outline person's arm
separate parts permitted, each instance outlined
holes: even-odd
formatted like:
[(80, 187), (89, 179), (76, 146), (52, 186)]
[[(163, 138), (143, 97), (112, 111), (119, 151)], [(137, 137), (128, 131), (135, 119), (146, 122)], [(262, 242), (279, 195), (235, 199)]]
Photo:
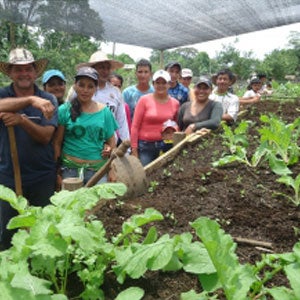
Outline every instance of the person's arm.
[(63, 140), (64, 139), (65, 127), (61, 125), (59, 125), (55, 133), (54, 138), (53, 144), (54, 146), (54, 157), (55, 161), (59, 161), (58, 160), (61, 156), (61, 152)]
[(222, 120), (224, 120), (227, 122), (235, 122), (237, 118), (239, 110), (239, 98), (236, 96), (231, 94), (231, 97), (229, 106), (227, 112), (223, 113)]
[(118, 130), (119, 136), (122, 141), (131, 139), (130, 138), (129, 131), (126, 114), (124, 103), (120, 93), (120, 97), (118, 99), (118, 103), (115, 114), (116, 116), (116, 121), (118, 122), (119, 128)]
[(143, 97), (147, 97), (149, 95), (141, 97), (137, 104), (133, 118), (131, 130), (131, 154), (137, 157), (138, 157), (138, 138), (141, 125), (144, 113), (145, 113), (145, 107)]
[(7, 112), (3, 112), (1, 113), (0, 114), (0, 118), (4, 122), (5, 126), (9, 127), (10, 126), (20, 126), (37, 142), (45, 145), (49, 143), (52, 139), (55, 128), (53, 125), (50, 125), (42, 126), (35, 123), (28, 118), (31, 118), (17, 113)]
[(239, 100), (240, 104), (251, 104), (259, 102), (261, 98), (261, 95), (259, 94), (254, 95), (256, 96), (246, 98), (242, 97)]
[(186, 105), (182, 105), (181, 107), (180, 105), (178, 116), (177, 123), (180, 130), (181, 131), (183, 131), (184, 127), (183, 118), (185, 110)]
[(209, 119), (205, 121), (193, 123), (195, 124), (194, 131), (196, 131), (203, 128), (210, 129), (214, 130), (218, 128), (222, 118), (223, 113), (223, 109), (221, 103), (215, 102), (211, 112), (210, 118)]
[(28, 96), (26, 97), (16, 97), (2, 98), (0, 102), (0, 112), (16, 112), (23, 109), (28, 106), (32, 106), (38, 109), (42, 112), (46, 119), (50, 119), (52, 116), (55, 110), (55, 106), (50, 102), (52, 101), (36, 96)]

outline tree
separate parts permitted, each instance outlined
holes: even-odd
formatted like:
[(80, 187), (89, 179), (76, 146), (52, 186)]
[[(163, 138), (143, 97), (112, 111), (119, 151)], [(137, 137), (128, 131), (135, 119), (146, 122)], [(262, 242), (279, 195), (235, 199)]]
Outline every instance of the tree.
[[(217, 53), (216, 60), (217, 65), (219, 69), (225, 68), (229, 68), (236, 74), (237, 74), (240, 79), (248, 79), (253, 72), (257, 69), (257, 65), (260, 64), (258, 60), (253, 58), (253, 52), (251, 51), (241, 53), (238, 49), (235, 48), (234, 44), (230, 44), (226, 45), (223, 45), (223, 49)], [(238, 41), (236, 39), (235, 43)]]
[(275, 49), (277, 50), (273, 50), (270, 54), (266, 56), (264, 61), (263, 64), (264, 69), (267, 70), (267, 74), (271, 75), (272, 77), (273, 78), (279, 81), (283, 81), (286, 75), (296, 75), (298, 67), (300, 62), (298, 57), (296, 54), (295, 50), (291, 49), (283, 50), (279, 50)]
[(26, 0), (0, 0), (0, 14), (1, 20), (4, 19), (12, 22), (16, 24), (22, 24), (27, 27), (29, 25), (37, 27), (42, 27), (46, 29), (54, 29), (59, 31), (63, 31), (71, 33), (77, 33), (102, 40), (104, 31), (102, 21), (98, 13), (91, 8), (88, 0)]

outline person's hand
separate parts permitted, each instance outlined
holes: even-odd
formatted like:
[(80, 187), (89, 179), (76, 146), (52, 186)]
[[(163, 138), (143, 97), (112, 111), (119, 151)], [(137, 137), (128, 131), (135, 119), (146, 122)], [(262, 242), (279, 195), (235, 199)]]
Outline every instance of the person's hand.
[(31, 101), (31, 105), (36, 108), (40, 110), (43, 114), (46, 119), (51, 119), (55, 110), (55, 108), (53, 104), (50, 101), (37, 96), (32, 96), (30, 97)]
[(131, 151), (131, 155), (132, 155), (138, 158), (138, 149), (136, 148), (132, 148)]
[(106, 143), (104, 143), (104, 145), (102, 153), (102, 157), (105, 158), (109, 158), (111, 154), (112, 150), (112, 147), (110, 146)]
[(186, 129), (184, 132), (186, 133), (186, 135), (192, 134), (194, 132), (195, 126), (194, 124), (190, 124)]
[(12, 126), (19, 125), (22, 121), (22, 117), (21, 115), (17, 113), (7, 112), (3, 112), (1, 113), (0, 114), (0, 120), (1, 118), (5, 125), (6, 126)]

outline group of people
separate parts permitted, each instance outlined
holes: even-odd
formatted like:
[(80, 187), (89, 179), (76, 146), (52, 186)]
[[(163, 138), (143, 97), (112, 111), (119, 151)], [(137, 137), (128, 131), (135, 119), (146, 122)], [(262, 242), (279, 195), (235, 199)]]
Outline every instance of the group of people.
[[(8, 86), (0, 89), (0, 184), (12, 189), (16, 188), (14, 169), (14, 159), (11, 154), (9, 128), (14, 130), (22, 183), (22, 193), (31, 205), (46, 206), (49, 202), (49, 198), (59, 189), (61, 179), (69, 177), (81, 177), (85, 184), (107, 160), (116, 146), (124, 140), (131, 140), (131, 155), (138, 157), (144, 166), (172, 147), (172, 135), (176, 130), (189, 134), (203, 128), (216, 129), (222, 120), (231, 123), (236, 121), (239, 109), (240, 98), (228, 91), (237, 78), (229, 69), (222, 70), (211, 78), (201, 76), (192, 89), (190, 87), (193, 75), (191, 70), (182, 68), (179, 62), (169, 62), (165, 68), (152, 73), (151, 62), (142, 58), (136, 65), (137, 84), (127, 87), (122, 92), (123, 78), (113, 71), (123, 67), (123, 63), (109, 58), (102, 51), (97, 51), (91, 55), (89, 61), (78, 64), (71, 89), (66, 92), (66, 78), (60, 70), (52, 69), (45, 71), (48, 63), (47, 59), (35, 59), (30, 51), (23, 48), (18, 48), (11, 51), (7, 62), (0, 62), (0, 71), (11, 79), (12, 83)], [(6, 224), (17, 213), (7, 202), (0, 200), (0, 247), (9, 248), (13, 232), (6, 229)], [(42, 75), (42, 88), (37, 87), (36, 80)], [(100, 182), (109, 181), (109, 174), (102, 178)], [(254, 82), (251, 86), (254, 91)]]

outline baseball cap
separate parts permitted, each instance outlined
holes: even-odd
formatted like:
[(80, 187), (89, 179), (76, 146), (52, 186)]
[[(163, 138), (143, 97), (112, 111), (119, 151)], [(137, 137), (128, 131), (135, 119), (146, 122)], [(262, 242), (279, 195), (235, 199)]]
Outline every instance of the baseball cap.
[(195, 85), (195, 86), (199, 86), (200, 84), (204, 84), (211, 88), (212, 88), (212, 83), (210, 79), (206, 77), (200, 77), (196, 84)]
[(174, 121), (169, 119), (163, 123), (162, 132), (163, 132), (168, 128), (172, 128), (176, 131), (180, 130), (179, 129), (177, 123)]
[(52, 77), (57, 77), (64, 81), (65, 83), (66, 81), (65, 77), (61, 71), (54, 69), (50, 69), (52, 70), (47, 70), (43, 75), (42, 80), (42, 84), (46, 84)]
[(250, 82), (250, 85), (255, 84), (261, 83), (261, 80), (258, 78), (252, 78)]
[(78, 69), (75, 78), (76, 80), (79, 77), (87, 77), (92, 79), (97, 82), (98, 82), (98, 73), (94, 68), (90, 67), (82, 67)]
[(181, 72), (182, 69), (181, 64), (179, 62), (173, 61), (171, 62), (170, 62), (165, 66), (165, 70), (166, 70), (175, 66), (177, 66)]
[(181, 72), (181, 76), (184, 78), (189, 77), (193, 77), (193, 73), (191, 69), (185, 68), (183, 68)]
[(170, 82), (171, 80), (171, 78), (168, 72), (163, 70), (159, 70), (155, 72), (153, 76), (153, 81), (155, 81), (159, 78), (163, 78), (166, 82)]

